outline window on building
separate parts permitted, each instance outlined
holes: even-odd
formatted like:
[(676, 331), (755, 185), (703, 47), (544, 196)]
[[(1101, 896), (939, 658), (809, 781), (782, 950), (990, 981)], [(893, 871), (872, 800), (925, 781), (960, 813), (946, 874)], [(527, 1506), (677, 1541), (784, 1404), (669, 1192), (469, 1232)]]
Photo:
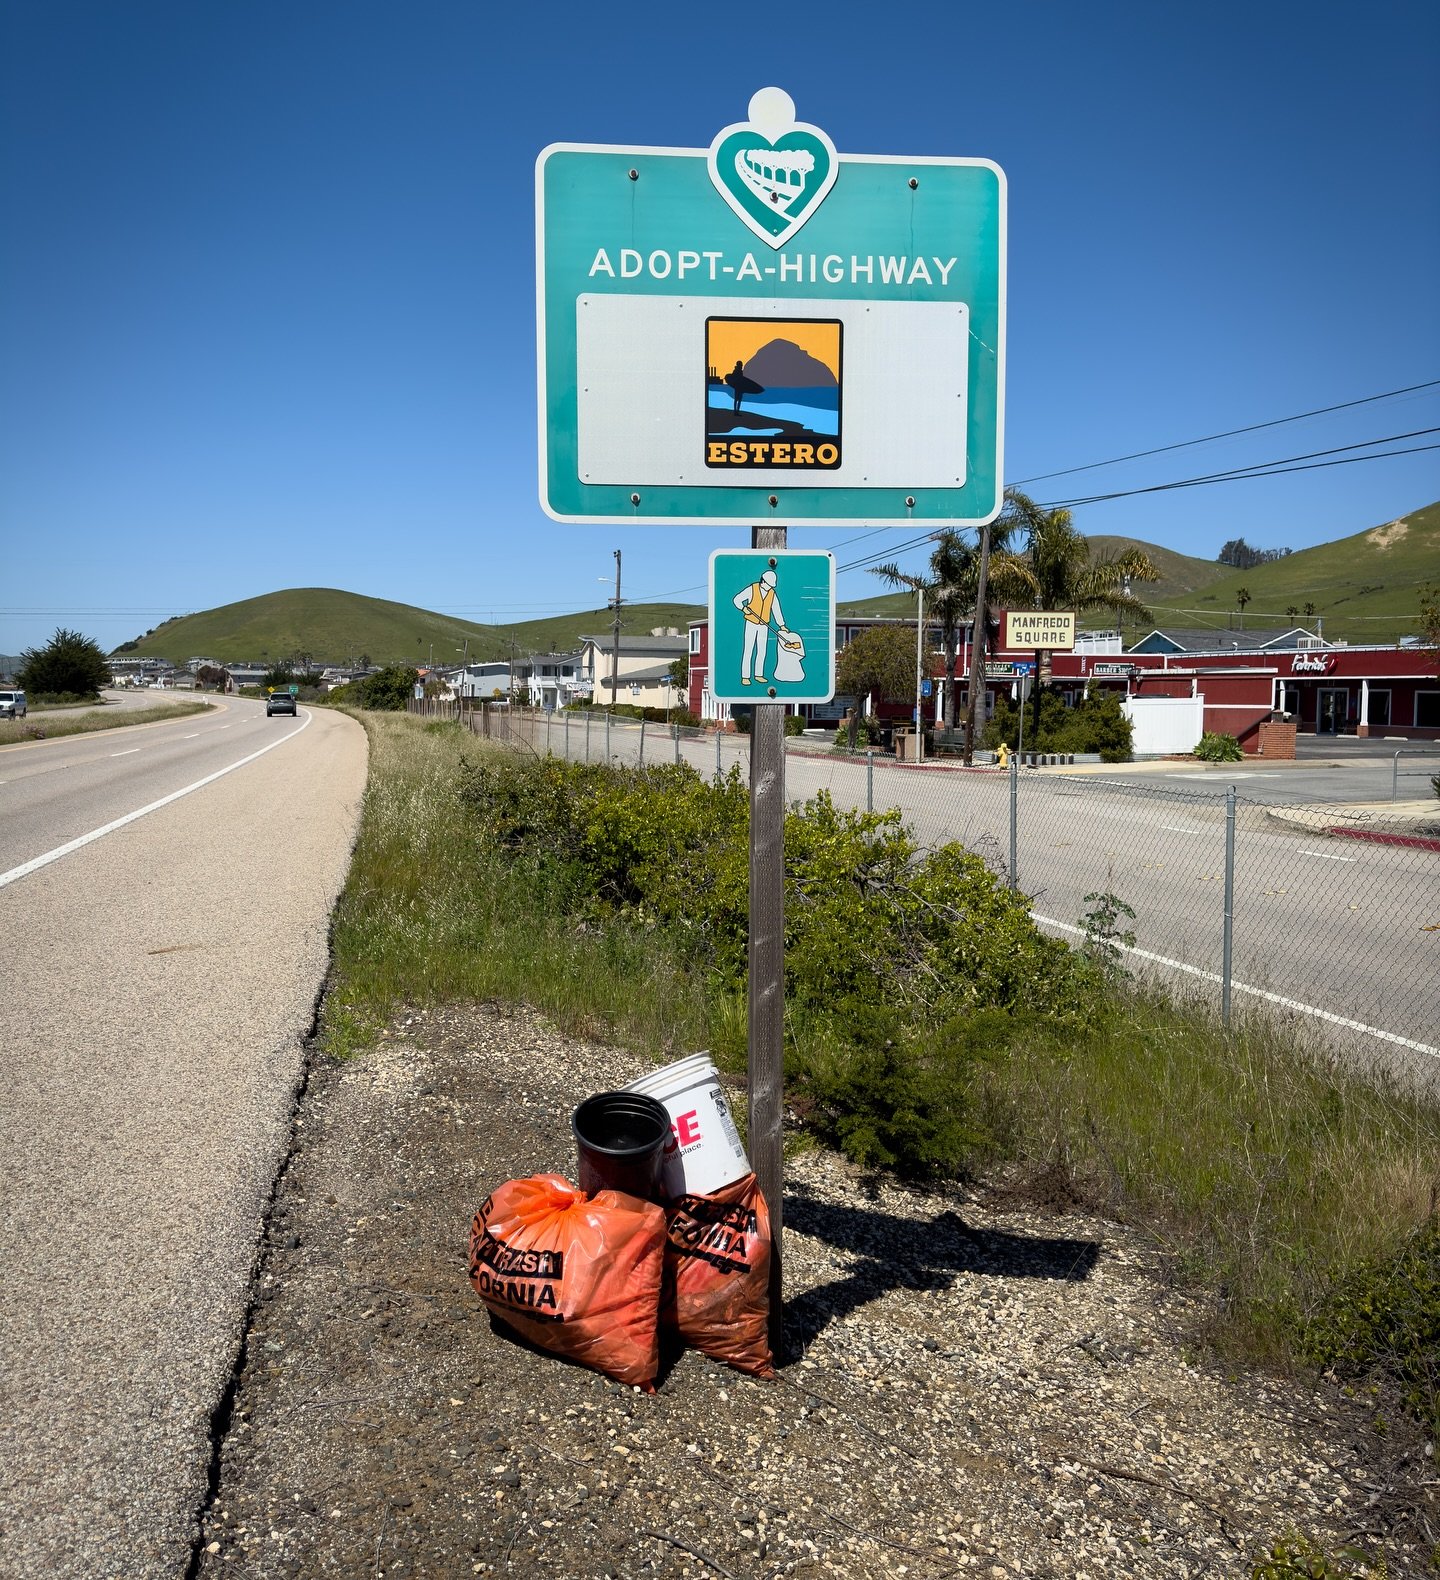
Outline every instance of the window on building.
[(699, 626), (690, 628), (689, 635), (689, 652), (693, 655), (697, 655), (701, 652), (700, 639), (701, 634)]
[(1372, 689), (1369, 692), (1367, 709), (1368, 717), (1367, 722), (1370, 727), (1388, 726), (1391, 722), (1391, 691)]
[(1425, 728), (1440, 728), (1440, 691), (1423, 691), (1417, 691), (1415, 698), (1415, 726)]

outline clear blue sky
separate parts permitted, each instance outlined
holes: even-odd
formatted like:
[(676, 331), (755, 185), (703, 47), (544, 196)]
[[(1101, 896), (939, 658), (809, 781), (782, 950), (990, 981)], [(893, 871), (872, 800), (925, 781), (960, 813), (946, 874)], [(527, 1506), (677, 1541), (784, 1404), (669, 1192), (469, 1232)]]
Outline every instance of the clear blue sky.
[[(1006, 478), (1013, 481), (1440, 378), (1440, 147), (1433, 110), (1440, 73), (1440, 7), (1415, 3), (1040, 4), (775, 7), (648, 5), (500, 7), (480, 0), (5, 0), (0, 12), (0, 652), (18, 652), (65, 624), (112, 646), (173, 615), (292, 586), (331, 585), (499, 623), (603, 604), (620, 547), (627, 598), (702, 601), (709, 550), (749, 541), (737, 528), (556, 526), (538, 508), (535, 451), (533, 172), (537, 151), (553, 140), (704, 147), (764, 83), (779, 83), (844, 152), (984, 156), (1005, 167), (1011, 194)], [(1127, 533), (1209, 559), (1227, 537), (1299, 548), (1357, 531), (1440, 498), (1440, 450), (1395, 459), (1091, 505), (1076, 515), (1086, 533)], [(1440, 388), (1247, 437), (1029, 486), (1042, 501), (1123, 489), (1440, 425)], [(837, 548), (840, 564), (913, 535), (792, 530), (793, 546)], [(841, 574), (842, 600), (879, 590), (872, 576)]]

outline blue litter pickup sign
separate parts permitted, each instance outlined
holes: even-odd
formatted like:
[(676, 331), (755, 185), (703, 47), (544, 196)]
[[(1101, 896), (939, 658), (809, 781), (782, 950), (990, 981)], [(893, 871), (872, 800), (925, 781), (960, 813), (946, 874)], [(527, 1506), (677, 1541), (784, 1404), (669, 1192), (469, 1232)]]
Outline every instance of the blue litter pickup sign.
[(835, 683), (835, 560), (827, 550), (715, 550), (710, 557), (709, 599), (710, 693), (715, 700), (733, 703), (788, 702), (824, 702), (833, 698)]

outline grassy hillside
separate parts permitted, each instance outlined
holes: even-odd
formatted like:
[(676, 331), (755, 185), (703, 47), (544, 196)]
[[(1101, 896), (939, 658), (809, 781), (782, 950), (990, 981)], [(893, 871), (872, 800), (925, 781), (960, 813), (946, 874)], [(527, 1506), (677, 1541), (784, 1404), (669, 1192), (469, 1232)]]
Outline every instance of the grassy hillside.
[(329, 588), (286, 589), (162, 623), (149, 635), (137, 639), (136, 651), (183, 663), (193, 656), (211, 657), (223, 662), (269, 662), (306, 652), (319, 661), (341, 663), (368, 657), (377, 664), (399, 661), (426, 664), (433, 644), (436, 663), (458, 661), (455, 649), (462, 649), (468, 636), (471, 655), (499, 658), (507, 646), (497, 627), (480, 625), (410, 606)]
[[(479, 659), (509, 657), (512, 641), (516, 655), (575, 648), (581, 635), (609, 632), (613, 616), (607, 609), (505, 626), (479, 624), (429, 610), (334, 589), (314, 588), (280, 591), (165, 622), (148, 635), (138, 637), (134, 651), (181, 664), (196, 656), (227, 662), (272, 662), (306, 652), (318, 662), (428, 663), (432, 652), (437, 666), (460, 663), (468, 640), (468, 656)], [(655, 626), (685, 628), (687, 619), (701, 610), (691, 605), (636, 605), (625, 607), (621, 627), (628, 633), (647, 633)]]
[[(1229, 574), (1226, 567), (1217, 563), (1185, 555), (1136, 538), (1100, 535), (1089, 538), (1092, 558), (1113, 557), (1129, 547), (1137, 547), (1147, 554), (1162, 574), (1159, 582), (1137, 587), (1136, 592), (1149, 604), (1194, 601), (1191, 596)], [(915, 594), (907, 592), (885, 592), (883, 583), (876, 579), (876, 595), (842, 603), (839, 612), (852, 615), (873, 614), (913, 618), (915, 611)], [(1105, 618), (1098, 617), (1081, 622), (1086, 625), (1107, 624)]]
[[(1418, 587), (1426, 581), (1440, 582), (1440, 504), (1432, 504), (1399, 519), (1243, 572), (1171, 551), (1138, 539), (1099, 535), (1089, 539), (1093, 556), (1113, 554), (1132, 544), (1147, 553), (1162, 572), (1161, 581), (1134, 588), (1155, 616), (1155, 625), (1228, 627), (1239, 622), (1237, 592), (1244, 587), (1251, 595), (1244, 612), (1245, 624), (1255, 628), (1322, 622), (1324, 635), (1356, 642), (1388, 642), (1418, 630)], [(912, 593), (885, 593), (877, 579), (875, 596), (841, 604), (841, 613), (914, 617), (916, 599)], [(1090, 627), (1109, 623), (1097, 614), (1080, 622)], [(1305, 617), (1306, 604), (1314, 605), (1315, 617)]]
[[(1281, 560), (1244, 571), (1229, 571), (1192, 597), (1150, 601), (1159, 624), (1227, 626), (1240, 608), (1235, 594), (1244, 587), (1251, 595), (1243, 613), (1246, 626), (1314, 625), (1303, 611), (1311, 603), (1327, 638), (1344, 638), (1352, 642), (1385, 642), (1418, 631), (1418, 596), (1420, 584), (1440, 581), (1440, 506), (1439, 502), (1348, 537), (1298, 552)], [(1291, 607), (1302, 611), (1297, 618), (1285, 613)]]
[[(1161, 625), (1226, 627), (1237, 620), (1237, 590), (1249, 589), (1244, 621), (1254, 628), (1313, 622), (1303, 611), (1311, 603), (1327, 637), (1389, 642), (1418, 628), (1418, 588), (1425, 581), (1440, 581), (1440, 504), (1433, 504), (1394, 521), (1241, 573), (1135, 539), (1099, 535), (1090, 540), (1094, 556), (1116, 553), (1132, 542), (1151, 556), (1163, 574), (1158, 584), (1136, 588)], [(432, 648), (437, 665), (458, 662), (467, 640), (471, 658), (498, 658), (535, 652), (574, 650), (582, 635), (607, 633), (613, 619), (607, 607), (502, 626), (481, 624), (415, 607), (338, 590), (310, 588), (281, 591), (166, 622), (137, 641), (136, 651), (182, 663), (196, 655), (227, 661), (270, 662), (305, 652), (322, 661), (428, 662)], [(683, 632), (689, 619), (705, 613), (699, 604), (626, 604), (621, 628), (632, 635), (670, 626)], [(877, 579), (873, 595), (841, 603), (841, 613), (913, 618), (916, 598), (909, 592), (887, 592)]]
[[(578, 646), (582, 636), (609, 634), (613, 624), (613, 612), (603, 607), (595, 610), (544, 618), (497, 628), (509, 640), (515, 640), (517, 653), (572, 651)], [(705, 617), (706, 610), (702, 605), (658, 603), (624, 605), (622, 612), (622, 634), (645, 635), (657, 628), (662, 630), (673, 628), (684, 635), (689, 619)]]

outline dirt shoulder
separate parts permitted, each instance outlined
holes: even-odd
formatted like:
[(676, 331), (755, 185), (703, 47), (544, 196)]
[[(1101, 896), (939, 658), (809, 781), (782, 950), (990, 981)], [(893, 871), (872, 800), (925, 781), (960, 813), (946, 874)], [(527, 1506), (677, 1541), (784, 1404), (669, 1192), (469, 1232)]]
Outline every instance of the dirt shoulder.
[(687, 1352), (649, 1397), (525, 1349), (493, 1327), (465, 1278), (467, 1226), (484, 1194), (505, 1179), (546, 1170), (574, 1175), (568, 1116), (579, 1099), (642, 1073), (624, 1053), (565, 1040), (529, 1014), (479, 1007), (406, 1016), (362, 1059), (340, 1066), (318, 1060), (296, 1119), (294, 1152), (277, 1189), (232, 1409), (221, 1423), (217, 1480), (192, 1573), (207, 1576), (353, 1576), (760, 1577), (1131, 1576), (1236, 1577), (1260, 1549), (1295, 1528), (1332, 1546), (1360, 1531), (1398, 1575), (1422, 1572), (1423, 1557), (1394, 1522), (1433, 1471), (1422, 1459), (1375, 1461), (1373, 1414), (1335, 1388), (1223, 1375), (1188, 1345), (1202, 1310), (1166, 1283), (1155, 1251), (1134, 1232), (1089, 1217), (1017, 1209), (975, 1193), (915, 1191), (866, 1181), (829, 1153), (788, 1160), (784, 1242), (788, 1349), (777, 1383), (754, 1382)]

